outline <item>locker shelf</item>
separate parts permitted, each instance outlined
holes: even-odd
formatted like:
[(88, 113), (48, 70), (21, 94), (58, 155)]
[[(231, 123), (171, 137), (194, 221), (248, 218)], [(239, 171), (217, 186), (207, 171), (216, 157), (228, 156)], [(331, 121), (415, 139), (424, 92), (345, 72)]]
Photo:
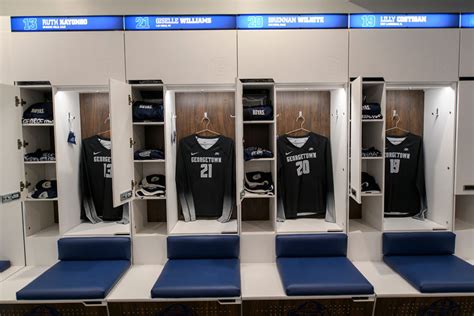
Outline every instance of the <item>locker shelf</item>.
[(362, 122), (367, 123), (365, 122), (369, 123), (384, 122), (384, 119), (362, 119)]
[(22, 124), (23, 127), (54, 127), (54, 123), (45, 123), (43, 124)]
[(263, 299), (288, 298), (284, 291), (276, 263), (242, 263), (241, 266), (242, 294), (242, 298)]
[(135, 196), (135, 199), (140, 200), (166, 200), (166, 196)]
[(275, 195), (259, 194), (247, 192), (245, 192), (243, 198), (275, 198)]
[(34, 234), (26, 237), (28, 238), (49, 237), (55, 237), (59, 236), (59, 226), (58, 224), (54, 224), (52, 225), (47, 227)]
[(165, 222), (150, 222), (146, 224), (140, 229), (138, 229), (135, 235), (137, 236), (141, 236), (148, 235), (146, 236), (155, 235), (166, 235), (167, 233), (167, 226)]
[(58, 201), (58, 200), (57, 196), (56, 198), (46, 198), (42, 199), (32, 198), (29, 197), (25, 199), (27, 200), (25, 201), (30, 202), (37, 202), (54, 201)]
[(27, 165), (37, 165), (50, 164), (54, 164), (57, 162), (55, 161), (24, 161), (24, 164)]
[(379, 156), (381, 157), (361, 157), (362, 160), (381, 160), (385, 157)]
[(443, 230), (447, 230), (447, 227), (439, 224), (427, 219), (423, 221), (411, 218), (412, 217), (405, 217), (401, 218), (384, 218), (384, 231), (424, 231)]
[(338, 224), (334, 223), (327, 222), (323, 219), (305, 218), (298, 219), (290, 219), (283, 222), (277, 222), (277, 232), (280, 233), (317, 232), (341, 232), (344, 230)]
[(260, 121), (243, 121), (243, 124), (273, 124), (276, 122), (273, 120), (264, 120)]
[(154, 159), (150, 160), (134, 160), (135, 163), (163, 163), (166, 161), (163, 159)]
[(383, 193), (363, 193), (362, 191), (361, 196), (368, 197), (372, 197), (370, 196), (376, 197), (383, 196)]
[(380, 231), (371, 226), (366, 222), (361, 219), (350, 219), (349, 222), (349, 232), (377, 232)]
[(274, 233), (274, 229), (271, 221), (267, 220), (269, 221), (243, 221), (242, 224), (242, 233), (247, 234), (251, 234), (270, 233)]
[(244, 161), (246, 163), (255, 163), (262, 162), (275, 161), (275, 160), (274, 156), (273, 158), (261, 158), (255, 159)]
[(237, 221), (234, 219), (226, 223), (220, 223), (215, 219), (209, 220), (205, 219), (188, 222), (179, 220), (173, 229), (172, 228), (171, 234), (214, 234), (233, 233), (237, 233)]
[(164, 122), (133, 122), (133, 125), (138, 126), (164, 126)]
[(103, 222), (95, 224), (85, 222), (78, 225), (70, 230), (63, 235), (68, 236), (91, 236), (104, 235), (108, 236), (113, 235), (130, 235), (130, 224), (121, 224), (114, 222)]

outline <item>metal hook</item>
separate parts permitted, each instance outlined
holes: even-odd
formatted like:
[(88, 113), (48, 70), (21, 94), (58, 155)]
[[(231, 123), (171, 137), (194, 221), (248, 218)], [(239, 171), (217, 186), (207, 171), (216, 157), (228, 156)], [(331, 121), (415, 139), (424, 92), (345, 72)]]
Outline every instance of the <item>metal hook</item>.
[(106, 124), (108, 120), (109, 122), (110, 120), (110, 112), (104, 121), (104, 124)]
[(432, 112), (432, 116), (433, 114), (437, 119), (439, 116), (439, 107), (438, 109), (437, 107), (435, 112)]
[(392, 115), (392, 121), (395, 121), (395, 126), (398, 127), (398, 123), (400, 122), (400, 117), (396, 110), (393, 110)]
[(71, 114), (72, 113), (68, 112), (68, 122), (71, 123), (74, 119), (75, 121), (76, 117), (71, 115)]
[(206, 112), (204, 112), (204, 115), (201, 121), (201, 123), (205, 121), (206, 121), (205, 129), (208, 129), (208, 127), (210, 124), (210, 120), (208, 116), (208, 113)]
[(300, 127), (302, 128), (305, 122), (305, 119), (302, 113), (302, 111), (299, 111), (299, 114), (297, 118), (296, 117), (296, 121), (300, 120), (301, 119), (302, 121)]

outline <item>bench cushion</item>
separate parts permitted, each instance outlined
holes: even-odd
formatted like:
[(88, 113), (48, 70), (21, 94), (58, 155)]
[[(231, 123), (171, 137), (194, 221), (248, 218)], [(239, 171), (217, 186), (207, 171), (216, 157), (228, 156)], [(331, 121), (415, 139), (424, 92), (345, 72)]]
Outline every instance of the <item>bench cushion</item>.
[(239, 236), (235, 235), (213, 235), (207, 236), (171, 236), (167, 238), (167, 250), (169, 259), (197, 259), (238, 258), (239, 254)]
[(277, 258), (277, 266), (286, 294), (290, 296), (305, 295), (355, 295), (374, 294), (373, 287), (346, 257), (337, 257), (292, 258)]
[(6, 270), (10, 267), (10, 261), (6, 260), (0, 260), (0, 273)]
[(152, 298), (176, 298), (201, 297), (205, 298), (216, 297), (240, 297), (240, 267), (238, 259), (174, 259), (167, 262), (160, 276), (151, 291)]
[(276, 257), (323, 257), (342, 256), (346, 256), (347, 248), (347, 235), (338, 233), (326, 233), (322, 234), (305, 234), (283, 235), (276, 235)]
[(58, 241), (58, 248), (59, 260), (71, 260), (75, 261), (84, 260), (130, 260), (131, 256), (131, 243), (129, 237), (73, 237), (69, 238), (63, 238)]
[(406, 232), (402, 233), (383, 233), (383, 255), (394, 255), (398, 256), (403, 255), (449, 255), (454, 254), (455, 244), (455, 234), (451, 232)]
[(448, 255), (428, 256), (385, 256), (383, 260), (389, 266), (404, 278), (404, 279), (421, 292), (426, 293), (468, 292), (474, 292), (474, 266), (464, 261), (453, 255)]
[(39, 300), (62, 299), (104, 299), (114, 285), (130, 266), (130, 261), (126, 260), (105, 260), (103, 261), (61, 261), (57, 263), (34, 280), (16, 294), (18, 300)]

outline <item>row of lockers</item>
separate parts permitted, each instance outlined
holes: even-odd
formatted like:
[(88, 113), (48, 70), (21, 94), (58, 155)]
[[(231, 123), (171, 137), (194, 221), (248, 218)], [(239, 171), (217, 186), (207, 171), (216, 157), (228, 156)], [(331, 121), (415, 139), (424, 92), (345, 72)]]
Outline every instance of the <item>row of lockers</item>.
[(54, 85), (106, 85), (109, 78), (124, 80), (162, 79), (165, 84), (225, 84), (234, 83), (236, 78), (273, 78), (276, 82), (289, 83), (325, 82), (329, 83), (346, 82), (349, 77), (382, 77), (389, 82), (427, 82), (456, 81), (458, 77), (474, 76), (474, 70), (474, 29), (436, 29), (380, 30), (248, 30), (244, 31), (228, 30), (136, 32), (99, 32), (1, 33), (0, 38), (2, 45), (2, 54), (6, 60), (5, 74), (7, 83), (15, 81), (32, 81), (49, 80)]

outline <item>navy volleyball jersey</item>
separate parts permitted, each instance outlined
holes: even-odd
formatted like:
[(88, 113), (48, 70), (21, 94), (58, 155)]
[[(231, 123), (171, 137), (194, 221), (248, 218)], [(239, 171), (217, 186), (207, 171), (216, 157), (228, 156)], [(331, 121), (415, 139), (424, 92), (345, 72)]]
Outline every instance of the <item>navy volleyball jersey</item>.
[(176, 182), (179, 199), (185, 221), (193, 221), (200, 217), (218, 217), (219, 222), (226, 222), (230, 220), (235, 198), (235, 183), (234, 176), (235, 172), (234, 145), (233, 140), (224, 136), (212, 137), (202, 137), (193, 134), (182, 139), (179, 144), (177, 156)]
[(331, 153), (329, 140), (325, 137), (314, 133), (309, 133), (308, 135), (299, 137), (292, 137), (285, 135), (279, 137), (277, 141), (278, 159), (278, 184), (279, 195), (283, 203), (285, 218), (290, 219), (295, 218), (302, 213), (310, 213), (320, 215), (326, 214), (328, 196), (333, 193), (333, 179)]
[(385, 207), (384, 211), (386, 216), (412, 216), (417, 214), (426, 209), (426, 195), (424, 169), (424, 159), (422, 137), (410, 133), (405, 137), (386, 137), (385, 164)]
[(110, 140), (102, 138), (98, 136), (93, 136), (82, 141), (81, 174), (82, 202), (81, 218), (88, 219), (94, 223), (102, 221), (100, 220), (115, 221), (122, 219), (122, 206), (114, 208), (113, 205), (111, 165), (112, 167), (110, 144)]

